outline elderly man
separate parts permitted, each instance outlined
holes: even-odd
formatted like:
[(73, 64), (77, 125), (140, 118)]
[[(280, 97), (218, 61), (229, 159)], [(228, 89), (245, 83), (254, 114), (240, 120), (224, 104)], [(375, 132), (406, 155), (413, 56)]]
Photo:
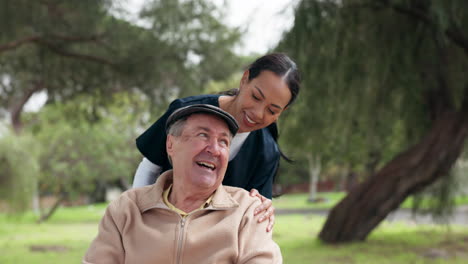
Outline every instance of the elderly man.
[(283, 263), (279, 247), (272, 241), (271, 232), (265, 232), (267, 222), (258, 223), (254, 218), (254, 210), (260, 203), (259, 199), (250, 196), (248, 192), (239, 188), (225, 186), (221, 184), (227, 167), (230, 143), (233, 136), (237, 131), (238, 127), (234, 118), (219, 108), (209, 105), (191, 105), (175, 111), (169, 118), (166, 125), (167, 132), (166, 148), (174, 170), (163, 173), (154, 185), (129, 190), (109, 205), (99, 227), (99, 232), (83, 259), (83, 263), (204, 263)]

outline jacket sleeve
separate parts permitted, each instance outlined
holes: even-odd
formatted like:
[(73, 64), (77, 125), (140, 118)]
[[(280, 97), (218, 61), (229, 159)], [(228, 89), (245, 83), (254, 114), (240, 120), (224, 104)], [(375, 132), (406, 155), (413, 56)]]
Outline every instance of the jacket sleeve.
[(91, 244), (83, 259), (82, 263), (87, 264), (96, 263), (105, 264), (107, 263), (112, 264), (125, 263), (125, 253), (119, 228), (116, 219), (116, 214), (119, 210), (116, 210), (118, 200), (110, 204), (106, 210), (105, 214), (100, 223), (97, 236)]
[(142, 161), (140, 163), (135, 174), (132, 187), (134, 188), (141, 187), (149, 185), (154, 184), (159, 176), (160, 176), (162, 169), (162, 167), (155, 164), (150, 161), (144, 157)]
[(257, 223), (254, 216), (254, 209), (261, 203), (257, 200), (251, 204), (244, 214), (239, 233), (239, 257), (237, 263), (240, 264), (260, 264), (264, 263), (273, 264), (277, 264), (282, 263), (282, 255), (279, 246), (272, 240), (272, 232), (266, 232), (268, 221), (265, 221), (261, 223)]

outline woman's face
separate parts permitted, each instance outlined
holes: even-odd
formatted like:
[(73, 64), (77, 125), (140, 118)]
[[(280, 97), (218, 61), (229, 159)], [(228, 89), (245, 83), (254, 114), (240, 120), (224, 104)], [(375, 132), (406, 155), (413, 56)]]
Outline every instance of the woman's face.
[(272, 72), (264, 69), (256, 78), (248, 81), (249, 72), (245, 71), (241, 80), (239, 94), (236, 96), (234, 104), (234, 116), (239, 124), (239, 132), (248, 132), (260, 129), (266, 127), (276, 121), (280, 115), (286, 108), (287, 105), (291, 98), (291, 93), (287, 85), (283, 79)]

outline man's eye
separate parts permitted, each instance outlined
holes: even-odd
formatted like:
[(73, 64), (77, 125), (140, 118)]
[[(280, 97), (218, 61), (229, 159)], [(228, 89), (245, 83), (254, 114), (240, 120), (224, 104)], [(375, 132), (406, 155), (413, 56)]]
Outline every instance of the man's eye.
[(205, 133), (199, 133), (198, 136), (203, 137), (207, 137), (207, 134)]
[(226, 140), (222, 140), (221, 143), (222, 145), (227, 147), (229, 144)]

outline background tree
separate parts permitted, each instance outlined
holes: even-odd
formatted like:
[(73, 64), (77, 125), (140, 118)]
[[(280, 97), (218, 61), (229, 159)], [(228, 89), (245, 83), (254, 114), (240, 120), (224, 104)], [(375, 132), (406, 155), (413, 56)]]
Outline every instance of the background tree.
[[(39, 145), (30, 134), (24, 134), (20, 136), (16, 136), (11, 132), (5, 132), (0, 140), (0, 208), (8, 212), (13, 213), (22, 212), (29, 209), (32, 201), (33, 197), (37, 195), (38, 176), (40, 169), (38, 158)], [(2, 203), (1, 201), (8, 201), (8, 204)]]
[[(35, 140), (41, 144), (38, 160), (40, 168), (37, 176), (30, 178), (37, 178), (39, 194), (56, 197), (54, 204), (49, 207), (42, 206), (39, 222), (47, 220), (64, 201), (72, 201), (80, 196), (89, 198), (91, 202), (105, 202), (105, 190), (111, 186), (118, 186), (124, 190), (128, 188), (139, 158), (138, 151), (134, 146), (134, 139), (137, 135), (136, 127), (148, 113), (147, 108), (148, 100), (144, 100), (132, 93), (119, 93), (113, 95), (112, 104), (95, 109), (90, 101), (94, 99), (90, 96), (80, 96), (66, 103), (49, 104), (37, 114), (32, 114), (26, 117), (34, 120), (35, 125), (31, 127)], [(88, 120), (97, 116), (99, 121), (90, 123)]]
[[(331, 105), (334, 109), (326, 126), (343, 132), (331, 138), (338, 149), (343, 146), (348, 150), (361, 149), (367, 152), (367, 160), (360, 161), (367, 164), (369, 176), (346, 196), (331, 212), (320, 234), (322, 241), (333, 243), (364, 240), (372, 230), (407, 198), (439, 180), (450, 180), (449, 171), (461, 152), (468, 130), (468, 36), (464, 30), (468, 25), (467, 1), (415, 0), (410, 1), (388, 0), (373, 1), (363, 0), (342, 1), (302, 1), (297, 9), (294, 26), (285, 36), (278, 49), (286, 51), (298, 59), (299, 66), (303, 71), (305, 90), (317, 90), (318, 96), (306, 96), (307, 105)], [(357, 145), (351, 140), (357, 136), (361, 139)], [(302, 115), (311, 115), (311, 111), (303, 111)], [(394, 134), (404, 135), (398, 139)], [(347, 144), (340, 144), (347, 139)]]
[[(86, 194), (96, 201), (102, 201), (103, 188), (112, 184), (128, 185), (140, 157), (134, 145), (134, 139), (155, 120), (175, 97), (190, 95), (202, 90), (208, 82), (226, 78), (239, 68), (240, 61), (232, 51), (240, 36), (238, 31), (220, 23), (223, 11), (210, 2), (198, 0), (178, 1), (157, 0), (147, 1), (136, 22), (130, 22), (124, 19), (126, 13), (118, 0), (92, 0), (76, 1), (56, 0), (26, 1), (0, 0), (0, 115), (10, 117), (12, 126), (20, 139), (22, 131), (38, 143), (38, 156), (28, 155), (39, 170), (24, 177), (34, 176), (40, 195), (51, 194), (58, 196), (57, 205), (42, 211), (43, 220), (50, 216), (63, 199), (72, 199), (80, 194)], [(24, 114), (23, 109), (26, 102), (39, 90), (47, 93), (47, 105), (36, 114)], [(4, 170), (0, 181), (10, 184), (0, 185), (4, 197), (10, 197), (7, 188), (14, 183), (22, 186), (16, 171)], [(9, 159), (8, 166), (12, 165), (9, 154), (8, 147), (2, 155)], [(14, 157), (21, 157), (31, 150), (26, 148)]]
[(231, 50), (239, 38), (239, 33), (221, 24), (214, 5), (197, 0), (183, 1), (172, 1), (156, 0), (147, 2), (147, 6), (141, 14), (142, 26), (137, 26), (117, 17), (119, 13), (119, 1), (102, 0), (98, 1), (81, 1), (49, 0), (31, 2), (22, 0), (0, 0), (2, 7), (0, 18), (0, 100), (10, 114), (12, 126), (18, 133), (21, 129), (21, 114), (24, 105), (33, 94), (39, 91), (46, 91), (50, 102), (70, 99), (79, 94), (94, 94), (97, 99), (95, 105), (104, 104), (108, 94), (123, 90), (136, 89), (142, 91), (152, 98), (154, 108), (176, 96), (190, 94), (190, 91), (199, 90), (210, 80), (229, 75), (238, 65), (236, 57)]

